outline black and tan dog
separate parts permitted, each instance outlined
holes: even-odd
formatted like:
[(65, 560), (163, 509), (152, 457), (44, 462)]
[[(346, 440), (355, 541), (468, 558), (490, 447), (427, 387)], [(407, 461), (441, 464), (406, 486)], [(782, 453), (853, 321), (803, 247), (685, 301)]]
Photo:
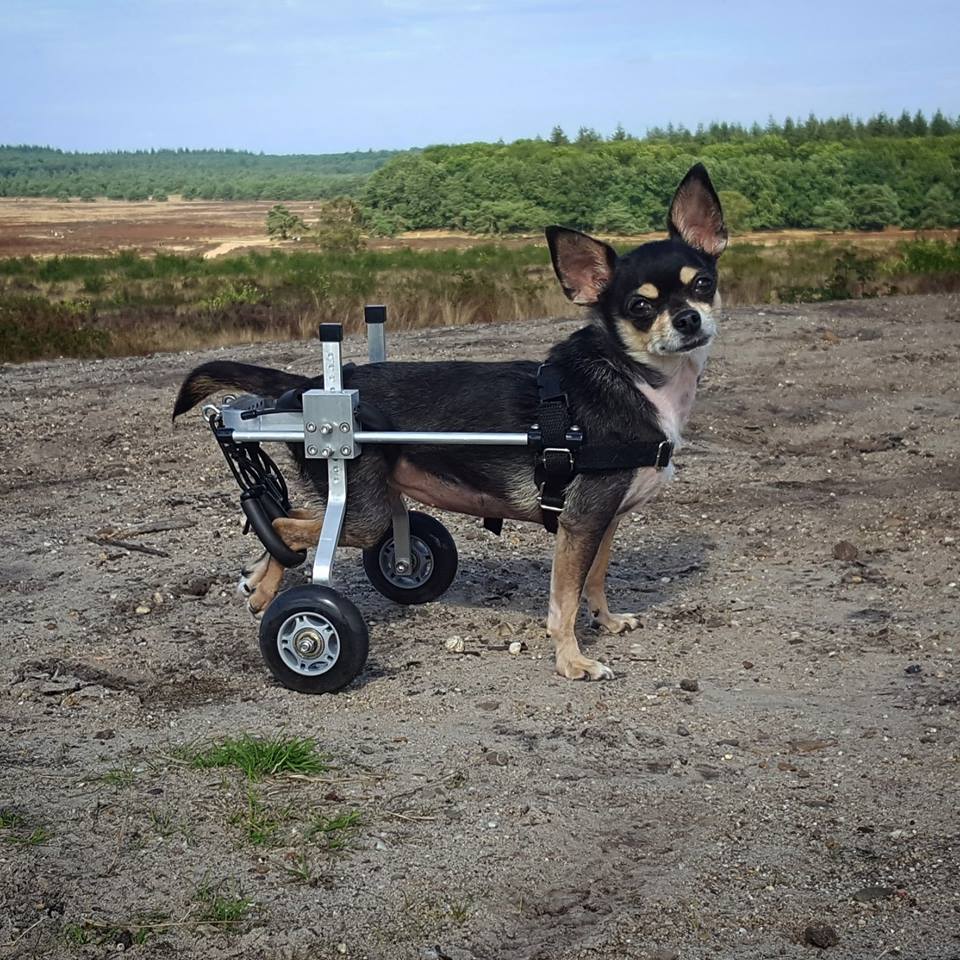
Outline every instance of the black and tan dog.
[[(569, 300), (588, 308), (590, 323), (550, 349), (548, 361), (559, 374), (571, 411), (588, 442), (623, 448), (666, 440), (678, 444), (716, 328), (714, 313), (718, 307), (716, 262), (728, 240), (720, 204), (705, 169), (697, 164), (681, 181), (669, 209), (669, 239), (647, 243), (620, 257), (610, 246), (577, 231), (548, 227), (547, 237), (556, 273)], [(531, 449), (482, 446), (387, 448), (368, 445), (360, 457), (349, 463), (347, 508), (342, 544), (372, 547), (391, 526), (391, 501), (403, 495), (441, 509), (490, 518), (542, 521)], [(614, 674), (605, 664), (582, 655), (574, 631), (581, 595), (597, 621), (614, 634), (637, 626), (636, 617), (609, 612), (604, 586), (613, 537), (620, 518), (651, 497), (672, 472), (672, 464), (666, 470), (645, 467), (578, 474), (567, 489), (556, 540), (547, 625), (556, 647), (556, 671), (568, 678), (610, 679)], [(358, 389), (361, 400), (389, 414), (394, 429), (406, 431), (526, 431), (538, 416), (537, 362), (375, 363), (346, 370), (344, 386)], [(320, 382), (276, 370), (230, 362), (211, 362), (192, 371), (181, 388), (173, 415), (179, 415), (216, 390), (239, 390), (269, 397)], [(311, 548), (318, 539), (326, 490), (326, 462), (304, 460), (302, 445), (290, 445), (304, 480), (303, 507), (274, 525), (291, 549)], [(245, 573), (250, 610), (260, 614), (278, 591), (283, 567), (266, 555)]]

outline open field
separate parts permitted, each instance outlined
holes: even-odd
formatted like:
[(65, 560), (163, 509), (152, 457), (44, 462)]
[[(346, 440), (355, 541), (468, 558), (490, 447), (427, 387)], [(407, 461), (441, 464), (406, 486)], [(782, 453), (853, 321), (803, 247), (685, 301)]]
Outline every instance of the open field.
[[(612, 606), (639, 611), (643, 627), (614, 638), (580, 624), (585, 647), (612, 665), (618, 679), (603, 684), (570, 683), (554, 676), (544, 629), (552, 538), (532, 526), (508, 523), (501, 541), (468, 518), (445, 516), (462, 556), (452, 591), (438, 604), (402, 610), (377, 595), (365, 581), (354, 551), (343, 551), (339, 582), (370, 620), (371, 659), (359, 682), (337, 697), (299, 697), (273, 684), (259, 658), (255, 626), (232, 591), (240, 565), (258, 551), (240, 532), (240, 508), (216, 446), (195, 416), (170, 426), (169, 413), (179, 380), (195, 364), (215, 357), (267, 363), (313, 373), (319, 345), (301, 340), (141, 358), (37, 362), (0, 371), (0, 957), (323, 960), (682, 960), (835, 957), (955, 960), (960, 955), (960, 295), (728, 309), (670, 490), (618, 534), (610, 583)], [(542, 357), (573, 319), (407, 332), (389, 337), (393, 359)], [(247, 756), (250, 776), (227, 764), (250, 745), (209, 747), (244, 735), (316, 739), (323, 766), (302, 742), (292, 743), (279, 773), (272, 758)], [(344, 344), (349, 359), (365, 352), (358, 339)], [(461, 655), (445, 649), (445, 640), (463, 638)]]
[[(104, 255), (125, 249), (142, 252), (195, 253), (217, 257), (241, 249), (265, 249), (277, 246), (266, 234), (264, 221), (273, 202), (184, 201), (174, 197), (165, 202), (132, 202), (101, 199), (91, 203), (77, 201), (66, 203), (40, 198), (0, 199), (0, 256)], [(915, 231), (891, 229), (877, 233), (857, 232), (834, 234), (824, 231), (782, 231), (740, 235), (737, 242), (770, 245), (824, 238), (832, 242), (850, 240), (869, 248), (882, 248), (916, 235)], [(371, 240), (371, 248), (458, 249), (490, 242), (490, 238), (447, 231), (413, 231), (396, 238)], [(284, 203), (290, 210), (310, 221), (316, 204), (292, 201)], [(543, 241), (540, 235), (502, 238), (504, 243), (516, 245)], [(960, 230), (923, 231), (925, 236), (953, 239), (960, 235)], [(649, 234), (635, 238), (640, 243), (657, 235)], [(624, 245), (629, 245), (630, 238), (617, 238)], [(297, 248), (292, 242), (282, 245), (287, 248)]]

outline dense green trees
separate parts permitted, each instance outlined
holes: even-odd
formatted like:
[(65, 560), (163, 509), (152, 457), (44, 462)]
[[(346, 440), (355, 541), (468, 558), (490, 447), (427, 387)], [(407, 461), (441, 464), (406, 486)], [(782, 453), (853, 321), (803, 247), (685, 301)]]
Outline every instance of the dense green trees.
[(921, 130), (926, 122), (906, 114), (896, 122), (881, 115), (866, 126), (848, 121), (809, 121), (751, 132), (722, 125), (699, 136), (685, 131), (659, 131), (640, 141), (621, 135), (603, 142), (585, 128), (571, 144), (557, 127), (549, 139), (520, 141), (508, 145), (483, 143), (428, 147), (419, 154), (398, 156), (370, 175), (361, 197), (369, 225), (387, 218), (393, 230), (459, 227), (480, 232), (534, 231), (551, 222), (599, 232), (632, 233), (663, 229), (667, 201), (684, 173), (696, 160), (705, 162), (721, 195), (733, 230), (821, 227), (826, 229), (943, 226), (960, 224), (955, 194), (960, 173), (960, 134), (942, 118), (923, 135), (900, 136), (900, 129)]
[(558, 124), (545, 139), (429, 147), (423, 150), (308, 156), (268, 156), (236, 151), (159, 150), (128, 153), (82, 154), (35, 147), (0, 147), (0, 196), (40, 196), (73, 198), (163, 199), (172, 193), (199, 199), (329, 200), (350, 195), (360, 204), (359, 224), (370, 233), (391, 234), (407, 229), (452, 228), (495, 234), (536, 230), (551, 222), (611, 233), (636, 233), (663, 228), (666, 203), (682, 174), (698, 159), (706, 163), (724, 200), (732, 230), (820, 227), (824, 229), (956, 226), (960, 221), (960, 120), (905, 111), (897, 118), (881, 113), (868, 119), (806, 117), (750, 126), (717, 122), (692, 131), (682, 127), (653, 128), (642, 138), (632, 137), (620, 123), (608, 138), (583, 125), (572, 140)]
[(397, 151), (371, 151), (343, 154), (274, 156), (230, 150), (150, 150), (130, 152), (74, 153), (42, 147), (0, 146), (0, 196), (103, 197), (132, 200), (159, 199), (178, 193), (187, 199), (288, 200), (313, 200), (358, 193), (368, 175), (394, 155)]

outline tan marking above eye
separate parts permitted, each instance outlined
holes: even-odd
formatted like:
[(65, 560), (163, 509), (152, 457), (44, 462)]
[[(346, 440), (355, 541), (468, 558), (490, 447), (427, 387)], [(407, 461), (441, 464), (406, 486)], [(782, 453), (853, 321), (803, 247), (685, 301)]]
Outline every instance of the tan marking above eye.
[(681, 283), (685, 285), (690, 283), (697, 275), (699, 271), (695, 267), (685, 266), (680, 269), (680, 274), (679, 274)]
[(655, 285), (649, 282), (646, 282), (638, 288), (637, 293), (638, 294), (649, 299), (656, 299), (659, 295), (659, 290)]

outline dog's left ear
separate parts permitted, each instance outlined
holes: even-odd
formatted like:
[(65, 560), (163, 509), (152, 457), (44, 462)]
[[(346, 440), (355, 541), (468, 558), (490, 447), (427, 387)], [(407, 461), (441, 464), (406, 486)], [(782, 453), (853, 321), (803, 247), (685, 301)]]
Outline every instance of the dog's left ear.
[(617, 255), (612, 247), (581, 232), (557, 226), (549, 226), (545, 231), (555, 271), (566, 296), (575, 303), (582, 305), (591, 305), (596, 303), (613, 277)]
[(691, 246), (713, 257), (719, 257), (727, 245), (728, 236), (719, 199), (704, 166), (698, 163), (690, 169), (680, 184), (673, 198), (668, 219), (668, 229), (671, 236), (682, 240)]

